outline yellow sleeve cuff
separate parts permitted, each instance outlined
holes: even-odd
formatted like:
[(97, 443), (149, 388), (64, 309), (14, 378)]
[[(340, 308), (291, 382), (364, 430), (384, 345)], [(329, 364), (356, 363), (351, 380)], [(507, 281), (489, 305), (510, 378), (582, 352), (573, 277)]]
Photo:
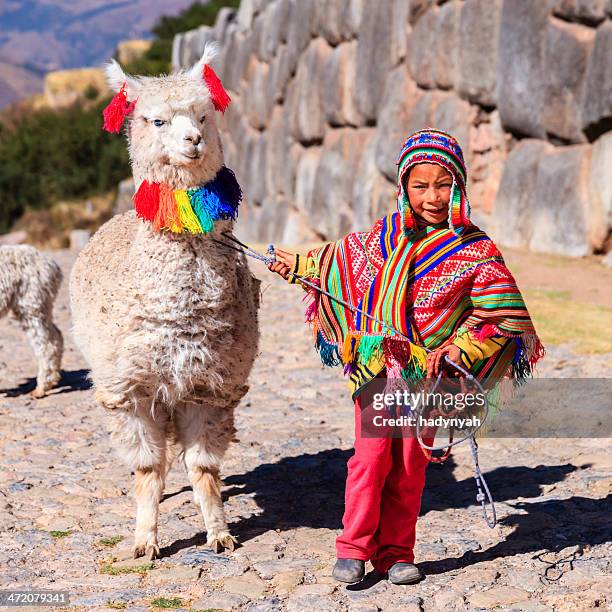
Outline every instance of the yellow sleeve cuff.
[(467, 367), (471, 368), (475, 362), (492, 356), (504, 346), (509, 339), (504, 337), (491, 337), (481, 342), (476, 339), (468, 332), (467, 332), (453, 339), (453, 344), (457, 346), (461, 351), (461, 358), (463, 362)]
[(295, 254), (294, 264), (291, 270), (292, 274), (288, 275), (287, 282), (290, 284), (298, 284), (298, 279), (292, 275), (304, 276), (306, 271), (307, 261), (307, 257), (299, 254)]

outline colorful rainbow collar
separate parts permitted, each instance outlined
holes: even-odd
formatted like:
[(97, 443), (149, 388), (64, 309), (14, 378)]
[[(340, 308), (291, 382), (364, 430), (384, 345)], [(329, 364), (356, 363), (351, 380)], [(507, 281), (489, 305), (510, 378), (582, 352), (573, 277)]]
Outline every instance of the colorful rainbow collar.
[(224, 165), (213, 180), (202, 186), (187, 190), (174, 190), (166, 184), (143, 181), (134, 196), (134, 203), (137, 216), (142, 219), (151, 222), (156, 232), (164, 229), (176, 233), (189, 232), (193, 234), (208, 234), (218, 219), (236, 219), (237, 209), (242, 197), (242, 192), (233, 172)]

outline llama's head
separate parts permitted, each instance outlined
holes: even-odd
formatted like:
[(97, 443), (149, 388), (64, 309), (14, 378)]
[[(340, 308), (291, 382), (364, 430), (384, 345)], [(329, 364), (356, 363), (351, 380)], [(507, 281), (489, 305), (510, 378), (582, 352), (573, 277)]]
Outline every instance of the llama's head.
[(129, 115), (128, 135), (130, 156), (135, 180), (139, 183), (144, 180), (151, 182), (165, 183), (176, 189), (186, 189), (211, 181), (223, 165), (223, 154), (215, 116), (217, 109), (222, 111), (229, 100), (209, 65), (217, 51), (213, 45), (207, 45), (201, 59), (191, 68), (168, 76), (152, 77), (135, 77), (126, 74), (114, 59), (106, 68), (107, 79), (112, 90), (119, 92), (124, 85), (128, 102), (135, 103)]

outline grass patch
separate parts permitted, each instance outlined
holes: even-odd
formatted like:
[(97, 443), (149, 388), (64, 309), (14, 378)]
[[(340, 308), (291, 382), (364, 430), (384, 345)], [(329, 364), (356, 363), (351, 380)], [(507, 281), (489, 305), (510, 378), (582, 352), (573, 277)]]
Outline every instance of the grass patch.
[(57, 539), (69, 536), (71, 533), (71, 531), (67, 530), (66, 531), (62, 530), (53, 530), (49, 532), (52, 537)]
[(109, 537), (102, 538), (95, 544), (102, 547), (112, 547), (116, 546), (119, 542), (123, 541), (124, 537), (122, 536), (113, 536)]
[(132, 566), (115, 566), (112, 562), (101, 565), (100, 573), (110, 575), (137, 574), (144, 575), (148, 571), (154, 568), (154, 562), (149, 562), (144, 564)]
[(106, 606), (112, 609), (123, 609), (127, 608), (127, 603), (125, 602), (108, 600), (106, 603)]
[(525, 300), (537, 330), (545, 346), (551, 344), (573, 343), (575, 352), (582, 354), (602, 354), (612, 352), (612, 336), (609, 331), (609, 323), (612, 318), (612, 308), (604, 306), (577, 302), (571, 299), (569, 291), (535, 290), (525, 290), (524, 294)]
[(159, 597), (151, 601), (151, 605), (157, 607), (157, 608), (170, 609), (180, 608), (185, 606), (185, 601), (178, 597), (168, 598), (163, 597)]

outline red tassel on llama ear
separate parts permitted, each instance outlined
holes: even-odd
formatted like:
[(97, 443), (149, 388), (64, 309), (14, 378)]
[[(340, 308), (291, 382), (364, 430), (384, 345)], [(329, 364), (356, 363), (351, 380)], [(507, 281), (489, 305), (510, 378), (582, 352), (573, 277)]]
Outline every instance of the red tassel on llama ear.
[(111, 133), (119, 133), (124, 121), (126, 117), (134, 108), (136, 101), (128, 103), (126, 91), (126, 83), (123, 83), (120, 91), (116, 94), (108, 105), (103, 111), (104, 122), (103, 129)]
[(203, 70), (203, 77), (209, 90), (212, 101), (215, 109), (224, 113), (231, 100), (231, 99), (224, 88), (220, 80), (212, 68), (207, 63)]

